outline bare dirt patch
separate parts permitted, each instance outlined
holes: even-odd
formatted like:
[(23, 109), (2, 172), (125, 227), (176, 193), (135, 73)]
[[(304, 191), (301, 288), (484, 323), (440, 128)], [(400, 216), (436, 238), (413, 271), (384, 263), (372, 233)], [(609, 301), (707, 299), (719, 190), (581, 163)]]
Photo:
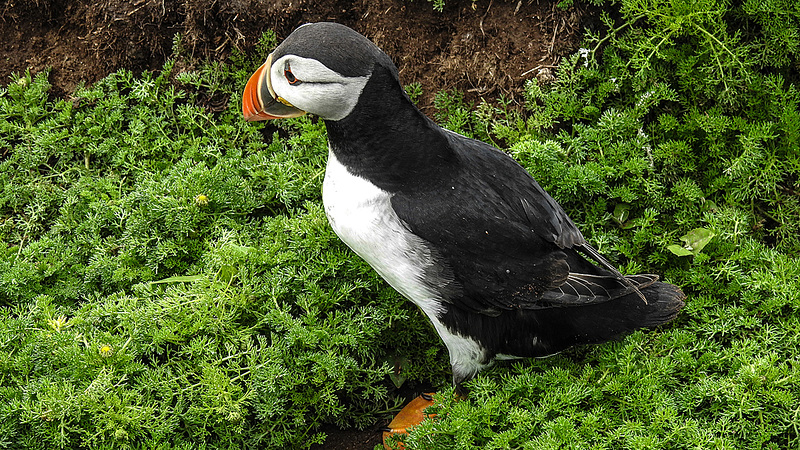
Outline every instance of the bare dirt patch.
[(194, 58), (225, 59), (234, 47), (249, 52), (262, 31), (273, 28), (281, 40), (303, 22), (334, 21), (346, 24), (372, 39), (391, 56), (398, 66), (404, 83), (421, 82), (423, 89), (422, 107), (429, 108), (434, 93), (443, 89), (459, 89), (472, 101), (482, 97), (494, 98), (502, 94), (511, 98), (518, 97), (524, 81), (557, 64), (561, 55), (575, 50), (584, 21), (591, 16), (582, 7), (558, 8), (555, 3), (532, 0), (450, 0), (442, 13), (434, 11), (430, 2), (419, 0), (359, 0), (352, 2), (339, 0), (91, 0), (4, 0), (0, 9), (0, 40), (4, 49), (0, 62), (0, 83), (7, 83), (11, 74), (30, 70), (35, 73), (51, 67), (50, 79), (55, 97), (69, 95), (80, 82), (92, 83), (122, 67), (138, 72), (158, 69), (171, 54), (174, 35), (181, 32), (184, 45)]

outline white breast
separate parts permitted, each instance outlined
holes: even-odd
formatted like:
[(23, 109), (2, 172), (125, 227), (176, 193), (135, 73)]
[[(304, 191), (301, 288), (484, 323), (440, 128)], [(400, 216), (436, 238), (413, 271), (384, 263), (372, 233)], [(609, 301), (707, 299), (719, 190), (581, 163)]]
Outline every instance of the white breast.
[(323, 186), (323, 201), (327, 217), (335, 233), (355, 252), (366, 261), (395, 289), (418, 305), (430, 317), (436, 317), (441, 311), (438, 294), (423, 282), (424, 269), (434, 264), (428, 247), (423, 240), (413, 234), (402, 222), (391, 207), (391, 194), (379, 188), (367, 180), (351, 174), (330, 151)]
[[(476, 341), (452, 332), (439, 319), (443, 311), (440, 296), (431, 284), (431, 280), (423, 281), (424, 271), (435, 264), (427, 243), (409, 230), (391, 207), (391, 194), (379, 188), (367, 180), (352, 174), (337, 159), (330, 150), (323, 186), (323, 201), (327, 217), (335, 233), (355, 252), (372, 266), (390, 285), (421, 308), (431, 321), (448, 348), (454, 371), (471, 376), (483, 367), (484, 350)], [(440, 280), (444, 283), (452, 280)]]

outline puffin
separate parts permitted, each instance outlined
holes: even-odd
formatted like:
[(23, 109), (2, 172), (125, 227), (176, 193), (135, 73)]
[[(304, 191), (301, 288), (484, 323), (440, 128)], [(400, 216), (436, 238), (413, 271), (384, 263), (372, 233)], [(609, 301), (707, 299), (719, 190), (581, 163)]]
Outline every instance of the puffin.
[[(652, 328), (673, 320), (684, 305), (685, 296), (681, 289), (650, 274), (623, 275), (590, 244), (561, 207), (514, 158), (489, 144), (443, 129), (419, 110), (405, 93), (393, 60), (370, 40), (341, 23), (320, 22), (301, 25), (280, 43), (246, 83), (242, 103), (245, 121), (291, 118), (310, 113), (324, 121), (328, 139), (328, 156), (322, 190), (324, 209), (332, 229), (344, 243), (371, 266), (392, 287), (417, 306), (426, 315), (448, 350), (456, 396), (466, 396), (465, 383), (496, 361), (550, 356), (576, 345), (601, 343), (640, 328)], [(414, 414), (431, 404), (417, 401)]]

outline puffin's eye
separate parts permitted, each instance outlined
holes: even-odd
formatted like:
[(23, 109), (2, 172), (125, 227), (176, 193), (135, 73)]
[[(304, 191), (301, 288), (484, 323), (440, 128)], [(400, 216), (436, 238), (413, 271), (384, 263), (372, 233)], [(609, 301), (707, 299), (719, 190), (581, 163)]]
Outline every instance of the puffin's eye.
[(284, 69), (284, 75), (289, 84), (294, 85), (301, 83), (301, 80), (297, 79), (292, 72), (289, 63), (287, 62)]

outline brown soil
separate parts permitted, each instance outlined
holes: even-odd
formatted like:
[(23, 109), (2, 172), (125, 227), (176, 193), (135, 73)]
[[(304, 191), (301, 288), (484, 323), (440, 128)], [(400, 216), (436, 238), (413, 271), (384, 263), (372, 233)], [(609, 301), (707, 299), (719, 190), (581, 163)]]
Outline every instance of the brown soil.
[[(80, 82), (92, 83), (122, 67), (137, 73), (159, 69), (172, 52), (174, 35), (181, 33), (184, 45), (195, 59), (226, 59), (234, 48), (247, 52), (252, 49), (262, 31), (274, 29), (280, 41), (302, 22), (335, 21), (348, 25), (371, 39), (390, 55), (398, 66), (403, 83), (420, 82), (423, 88), (422, 108), (430, 115), (433, 94), (443, 89), (458, 89), (472, 102), (485, 98), (491, 101), (501, 95), (518, 100), (525, 81), (535, 77), (548, 82), (561, 56), (575, 51), (583, 28), (591, 24), (593, 15), (580, 6), (564, 10), (542, 0), (447, 0), (444, 12), (436, 12), (429, 1), (414, 0), (153, 0), (0, 0), (0, 41), (3, 51), (0, 61), (0, 86), (8, 83), (11, 73), (39, 72), (49, 67), (53, 97), (67, 97)], [(325, 429), (328, 439), (325, 445), (313, 448), (349, 450), (371, 449), (381, 441), (377, 426), (364, 431)]]
[(225, 59), (234, 47), (249, 52), (262, 31), (273, 28), (281, 40), (302, 22), (335, 21), (350, 26), (373, 40), (392, 57), (398, 66), (404, 83), (421, 82), (424, 94), (420, 104), (428, 110), (434, 93), (443, 89), (459, 89), (470, 101), (502, 95), (518, 99), (525, 80), (535, 77), (546, 80), (561, 56), (575, 50), (586, 14), (582, 6), (562, 10), (553, 3), (536, 0), (448, 0), (444, 13), (435, 12), (428, 1), (415, 0), (176, 0), (0, 0), (0, 37), (4, 57), (0, 58), (0, 84), (7, 83), (11, 74), (29, 70), (35, 73), (51, 67), (50, 80), (54, 97), (64, 97), (71, 93), (80, 81), (91, 83), (120, 68), (128, 68), (136, 72), (159, 69), (171, 52), (174, 35), (181, 32), (184, 45), (194, 58)]

